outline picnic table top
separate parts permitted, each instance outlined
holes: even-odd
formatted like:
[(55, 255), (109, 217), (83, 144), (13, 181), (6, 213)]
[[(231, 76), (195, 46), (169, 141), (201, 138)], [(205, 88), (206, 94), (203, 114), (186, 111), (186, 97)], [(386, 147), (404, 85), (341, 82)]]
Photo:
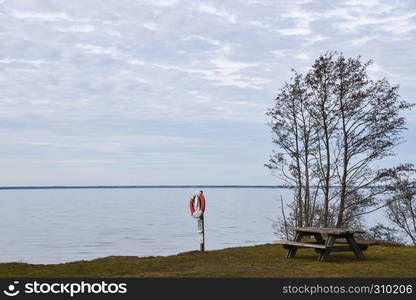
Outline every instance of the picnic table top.
[(317, 233), (324, 234), (331, 234), (340, 235), (349, 234), (360, 233), (364, 233), (364, 231), (360, 230), (356, 230), (345, 228), (333, 228), (325, 227), (327, 228), (319, 227), (293, 227), (289, 228), (299, 232)]

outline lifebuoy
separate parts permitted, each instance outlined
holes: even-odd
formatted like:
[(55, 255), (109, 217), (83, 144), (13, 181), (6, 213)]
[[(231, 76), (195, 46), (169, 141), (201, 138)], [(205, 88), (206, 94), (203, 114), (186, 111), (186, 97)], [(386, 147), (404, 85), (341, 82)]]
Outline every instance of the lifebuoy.
[[(204, 213), (206, 204), (205, 203), (205, 199), (203, 194), (201, 190), (201, 192), (197, 191), (191, 196), (189, 205), (191, 214), (193, 216), (196, 218), (200, 218), (203, 214)], [(196, 210), (195, 209), (195, 201), (198, 201), (198, 205), (196, 206), (200, 209)]]

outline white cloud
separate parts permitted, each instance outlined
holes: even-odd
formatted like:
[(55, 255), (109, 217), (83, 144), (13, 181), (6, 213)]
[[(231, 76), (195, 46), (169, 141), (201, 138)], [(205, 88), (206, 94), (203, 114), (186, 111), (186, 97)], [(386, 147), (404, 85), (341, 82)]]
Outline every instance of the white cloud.
[(307, 60), (311, 59), (310, 54), (305, 51), (306, 50), (299, 49), (291, 50), (287, 49), (284, 49), (280, 50), (272, 50), (271, 53), (279, 57), (287, 59), (290, 58), (294, 58), (300, 60)]
[(17, 103), (17, 100), (12, 98), (0, 98), (0, 104), (12, 104)]
[(259, 89), (266, 83), (270, 81), (257, 76), (242, 75), (241, 72), (245, 69), (257, 66), (257, 63), (251, 63), (234, 61), (223, 58), (217, 58), (210, 61), (212, 66), (204, 69), (192, 69), (169, 65), (154, 64), (154, 66), (167, 70), (172, 70), (187, 73), (200, 75), (207, 80), (209, 80), (218, 85), (223, 86), (232, 86), (242, 88)]
[(297, 27), (293, 27), (291, 28), (282, 28), (275, 30), (278, 32), (282, 34), (283, 35), (291, 36), (294, 35), (307, 35), (311, 33), (310, 29), (308, 28)]
[(69, 17), (65, 12), (43, 13), (33, 12), (27, 11), (13, 10), (12, 9), (11, 14), (14, 18), (21, 19), (33, 19), (41, 21), (51, 22), (62, 21), (73, 21), (73, 19)]
[(159, 27), (158, 26), (155, 22), (147, 22), (143, 24), (143, 27), (151, 31), (157, 31)]
[(225, 59), (214, 59), (210, 62), (216, 67), (216, 71), (223, 75), (229, 75), (237, 73), (244, 69), (251, 67), (254, 67), (258, 65), (258, 63), (250, 63), (234, 61), (229, 60)]
[(132, 65), (139, 65), (141, 66), (145, 64), (145, 62), (141, 60), (135, 59), (131, 59), (133, 60), (128, 60), (128, 63)]
[(236, 21), (236, 17), (227, 11), (223, 9), (218, 9), (215, 7), (209, 4), (203, 3), (201, 5), (201, 3), (192, 9), (200, 12), (217, 16), (221, 17), (225, 19), (229, 22), (231, 23), (235, 23)]
[(368, 0), (364, 1), (356, 0), (350, 0), (346, 1), (345, 5), (354, 10), (356, 9), (361, 11), (366, 10), (370, 12), (379, 14), (384, 13), (389, 13), (393, 11), (396, 7), (396, 5), (400, 2), (394, 1), (390, 1)]
[(257, 20), (251, 20), (253, 21), (249, 21), (248, 24), (253, 26), (256, 27), (264, 29), (269, 29), (270, 27), (270, 25), (268, 24), (266, 24)]
[(194, 101), (201, 104), (205, 103), (209, 103), (213, 102), (213, 99), (210, 97), (201, 93), (200, 91), (192, 90), (188, 91), (187, 94), (191, 96)]
[(290, 9), (283, 14), (282, 17), (285, 22), (291, 22), (295, 24), (294, 26), (286, 26), (275, 30), (283, 35), (291, 36), (292, 35), (308, 35), (312, 33), (311, 28), (311, 23), (318, 19), (319, 19), (320, 15), (316, 13), (303, 10), (297, 6)]
[(179, 2), (179, 0), (139, 0), (139, 3), (146, 5), (149, 5), (159, 7), (169, 7), (177, 5)]
[(116, 49), (112, 47), (108, 48), (99, 46), (97, 45), (83, 44), (77, 44), (76, 47), (81, 49), (86, 53), (96, 55), (108, 55), (113, 57), (117, 57), (119, 55), (119, 51)]
[(248, 5), (254, 5), (269, 6), (273, 5), (274, 2), (270, 0), (250, 0), (249, 2), (248, 0)]
[(149, 80), (142, 78), (134, 76), (132, 77), (129, 78), (129, 79), (135, 82), (143, 84), (148, 84), (150, 83)]
[(317, 34), (312, 34), (314, 35), (305, 36), (304, 38), (307, 42), (306, 41), (306, 46), (310, 46), (309, 47), (315, 44), (316, 43), (327, 40), (330, 38), (327, 36), (325, 36)]
[[(416, 30), (416, 25), (415, 21), (416, 13), (411, 10), (406, 10), (404, 2), (396, 1), (381, 1), (377, 0), (363, 1), (350, 0), (343, 5), (337, 6), (323, 14), (320, 17), (334, 24), (335, 28), (340, 29), (344, 32), (349, 33), (357, 33), (361, 30), (369, 30), (377, 32), (382, 32), (395, 35), (402, 36)], [(361, 36), (360, 38), (365, 38)]]
[(80, 33), (88, 33), (93, 32), (97, 29), (94, 26), (90, 25), (73, 25), (69, 27), (63, 27), (56, 29), (61, 32)]
[(107, 30), (106, 33), (111, 36), (122, 37), (122, 34), (118, 31), (110, 29), (111, 30)]
[(355, 32), (363, 27), (368, 26), (377, 26), (379, 30), (390, 32), (401, 35), (402, 34), (406, 34), (412, 31), (416, 30), (416, 23), (412, 20), (416, 17), (416, 13), (408, 13), (397, 15), (384, 16), (369, 14), (361, 13), (363, 14), (344, 14), (344, 21), (339, 21), (338, 28), (339, 28), (347, 32)]
[(201, 35), (193, 35), (195, 34), (191, 35), (182, 39), (182, 40), (186, 41), (195, 40), (200, 40), (208, 44), (214, 45), (217, 46), (221, 45), (221, 42), (218, 40), (205, 37)]
[(232, 106), (233, 105), (249, 107), (257, 107), (258, 105), (259, 104), (247, 101), (231, 101)]
[(39, 66), (48, 62), (44, 60), (37, 60), (19, 59), (14, 59), (6, 58), (4, 59), (0, 59), (0, 64), (12, 64), (16, 63), (27, 64), (32, 65)]
[(396, 74), (389, 71), (386, 68), (375, 62), (368, 67), (368, 71), (371, 77), (379, 79), (381, 76), (386, 77), (391, 80), (391, 78), (400, 76), (398, 75), (400, 74)]
[(371, 41), (379, 39), (383, 37), (376, 35), (368, 35), (370, 36), (366, 36), (358, 38), (357, 38), (353, 40), (352, 41), (353, 44), (358, 46), (362, 46)]
[(310, 58), (308, 54), (304, 53), (299, 53), (292, 56), (296, 58), (296, 59), (305, 60), (309, 60)]

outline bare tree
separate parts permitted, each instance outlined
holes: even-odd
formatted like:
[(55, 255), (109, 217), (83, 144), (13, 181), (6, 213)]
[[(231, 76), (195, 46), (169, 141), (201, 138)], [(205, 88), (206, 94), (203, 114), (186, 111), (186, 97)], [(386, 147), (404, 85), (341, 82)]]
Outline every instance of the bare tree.
[(336, 129), (339, 118), (334, 112), (336, 104), (333, 94), (335, 86), (335, 79), (333, 75), (334, 64), (332, 52), (325, 56), (321, 56), (317, 59), (305, 78), (306, 83), (311, 92), (311, 102), (314, 104), (310, 106), (310, 113), (315, 120), (315, 132), (317, 139), (317, 151), (314, 153), (316, 157), (316, 168), (318, 175), (322, 182), (321, 188), (323, 193), (323, 201), (322, 222), (323, 226), (327, 227), (329, 223), (330, 186), (333, 175), (333, 163), (331, 153), (331, 142), (332, 136)]
[(403, 245), (403, 241), (398, 235), (399, 230), (391, 227), (386, 226), (380, 223), (377, 223), (376, 225), (370, 228), (369, 228), (368, 232), (365, 237), (367, 239), (373, 240), (391, 245)]
[(313, 154), (315, 147), (314, 121), (309, 112), (309, 100), (310, 96), (307, 92), (306, 86), (301, 74), (295, 73), (290, 83), (284, 85), (276, 99), (277, 105), (270, 110), (268, 114), (272, 119), (270, 124), (275, 135), (273, 141), (278, 147), (280, 151), (272, 154), (269, 161), (266, 166), (275, 171), (276, 175), (287, 184), (295, 187), (293, 211), (294, 220), (296, 226), (305, 226), (313, 224), (315, 206), (313, 203), (314, 198), (311, 192), (311, 187), (313, 175)]
[(416, 180), (410, 177), (416, 174), (416, 170), (413, 168), (408, 172), (403, 172), (397, 176), (394, 177), (391, 187), (392, 193), (392, 197), (387, 200), (387, 216), (390, 221), (399, 228), (399, 230), (408, 237), (413, 245), (416, 245)]
[(271, 119), (270, 123), (274, 137), (273, 142), (279, 150), (274, 152), (266, 166), (273, 170), (276, 175), (286, 183), (295, 187), (295, 202), (291, 205), (294, 223), (298, 226), (358, 226), (362, 216), (372, 211), (374, 207), (383, 201), (381, 196), (385, 190), (376, 187), (387, 178), (390, 174), (373, 168), (373, 163), (393, 154), (393, 149), (401, 140), (401, 133), (405, 128), (405, 120), (399, 113), (413, 106), (399, 98), (398, 86), (391, 86), (386, 79), (374, 81), (369, 78), (367, 70), (372, 61), (361, 63), (361, 57), (347, 58), (335, 52), (329, 52), (319, 57), (305, 76), (297, 73), (285, 84), (276, 98), (275, 106), (267, 112)]
[(340, 55), (335, 61), (334, 76), (336, 80), (336, 95), (338, 107), (336, 111), (340, 118), (340, 124), (337, 139), (337, 145), (342, 153), (340, 163), (335, 165), (340, 186), (339, 207), (337, 222), (337, 226), (344, 225), (346, 210), (356, 207), (367, 207), (375, 205), (377, 192), (373, 193), (372, 189), (362, 189), (378, 184), (379, 177), (377, 173), (371, 169), (371, 162), (384, 158), (393, 154), (392, 150), (400, 141), (400, 134), (404, 127), (405, 119), (398, 114), (411, 106), (407, 102), (399, 100), (398, 86), (391, 86), (385, 78), (375, 82), (369, 79), (366, 71), (371, 62), (361, 63), (360, 58), (351, 58), (347, 59)]

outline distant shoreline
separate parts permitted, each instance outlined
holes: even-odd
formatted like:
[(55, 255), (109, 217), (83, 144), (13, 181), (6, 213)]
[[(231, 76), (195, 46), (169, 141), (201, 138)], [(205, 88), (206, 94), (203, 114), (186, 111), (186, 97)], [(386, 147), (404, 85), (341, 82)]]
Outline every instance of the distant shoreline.
[[(232, 189), (236, 188), (241, 189), (241, 188), (252, 189), (295, 189), (295, 186), (275, 185), (113, 185), (105, 185), (77, 186), (78, 185), (70, 186), (58, 185), (56, 186), (0, 186), (0, 190), (23, 190), (46, 189), (161, 189), (159, 188), (166, 189), (189, 188), (221, 188)], [(368, 186), (363, 189), (368, 189), (373, 188), (378, 186)], [(339, 186), (329, 186), (332, 188), (339, 188)]]
[(0, 186), (0, 190), (10, 190), (43, 189), (140, 189), (165, 188), (169, 189), (182, 188), (245, 188), (268, 189), (293, 189), (293, 186), (283, 186), (261, 185), (118, 185), (110, 186), (104, 185), (102, 186)]

